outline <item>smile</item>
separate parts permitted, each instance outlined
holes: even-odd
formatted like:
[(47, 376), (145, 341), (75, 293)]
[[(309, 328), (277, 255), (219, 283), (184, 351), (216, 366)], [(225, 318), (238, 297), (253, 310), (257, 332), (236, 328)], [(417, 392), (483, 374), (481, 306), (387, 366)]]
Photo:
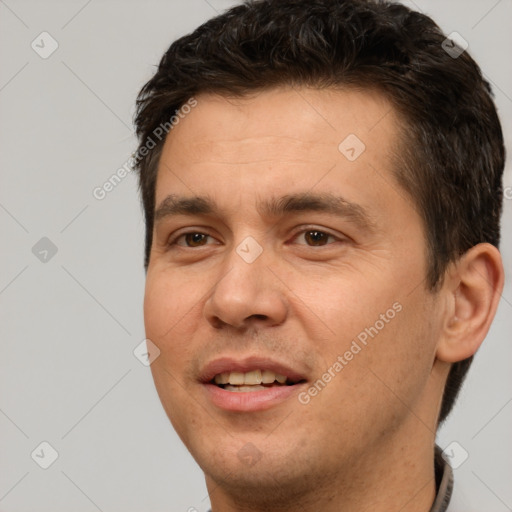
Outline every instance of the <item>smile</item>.
[(200, 379), (203, 385), (208, 401), (218, 408), (228, 411), (247, 412), (264, 410), (278, 405), (299, 392), (306, 383), (304, 375), (295, 371), (288, 366), (266, 358), (250, 358), (242, 360), (236, 360), (229, 358), (222, 358), (208, 364), (203, 370)]

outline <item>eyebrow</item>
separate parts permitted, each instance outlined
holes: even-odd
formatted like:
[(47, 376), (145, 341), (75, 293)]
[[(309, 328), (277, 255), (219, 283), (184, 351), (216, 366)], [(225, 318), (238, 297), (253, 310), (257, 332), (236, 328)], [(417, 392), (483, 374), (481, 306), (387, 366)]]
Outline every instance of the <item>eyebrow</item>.
[[(329, 213), (347, 219), (363, 229), (371, 231), (375, 229), (375, 221), (366, 209), (360, 205), (346, 200), (342, 197), (328, 193), (317, 193), (307, 192), (305, 193), (291, 194), (278, 197), (267, 198), (257, 203), (257, 209), (260, 214), (270, 217), (277, 217), (292, 213), (313, 211)], [(208, 196), (186, 196), (169, 195), (160, 203), (155, 212), (154, 218), (156, 222), (166, 218), (178, 215), (220, 215), (220, 209), (212, 198)]]

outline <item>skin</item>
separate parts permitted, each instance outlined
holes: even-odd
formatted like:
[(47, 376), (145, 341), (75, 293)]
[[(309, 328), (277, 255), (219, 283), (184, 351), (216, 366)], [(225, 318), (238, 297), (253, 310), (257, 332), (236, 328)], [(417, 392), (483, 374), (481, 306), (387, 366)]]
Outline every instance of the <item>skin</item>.
[[(411, 199), (394, 180), (393, 148), (399, 147), (399, 120), (385, 99), (375, 92), (278, 88), (234, 100), (211, 94), (197, 96), (198, 105), (172, 130), (165, 143), (159, 165), (156, 193), (157, 209), (169, 194), (187, 197), (208, 195), (218, 205), (219, 213), (163, 216), (155, 224), (145, 295), (146, 334), (162, 351), (151, 367), (157, 391), (174, 428), (205, 473), (213, 512), (248, 511), (397, 511), (429, 511), (435, 496), (433, 453), (438, 412), (450, 363), (466, 358), (478, 349), (494, 316), (503, 283), (503, 270), (498, 250), (487, 244), (479, 244), (447, 269), (443, 284), (435, 294), (426, 288), (426, 247), (423, 225)], [(261, 411), (228, 412), (213, 405), (198, 377), (205, 364), (220, 356), (239, 358), (254, 355), (278, 358), (305, 376), (309, 387), (349, 349), (353, 340), (397, 303), (402, 308), (322, 390), (305, 405), (295, 395), (276, 406)], [(256, 206), (269, 197), (313, 192), (336, 194), (366, 210), (370, 226), (361, 225), (352, 217), (309, 210), (274, 216)], [(349, 161), (337, 147), (350, 134), (356, 134), (367, 148), (355, 161)], [(248, 264), (236, 251), (237, 246), (250, 235), (264, 250), (254, 262)], [(318, 246), (311, 231), (325, 231)], [(194, 238), (179, 236), (186, 232), (208, 234)], [(239, 455), (250, 451), (251, 463)]]

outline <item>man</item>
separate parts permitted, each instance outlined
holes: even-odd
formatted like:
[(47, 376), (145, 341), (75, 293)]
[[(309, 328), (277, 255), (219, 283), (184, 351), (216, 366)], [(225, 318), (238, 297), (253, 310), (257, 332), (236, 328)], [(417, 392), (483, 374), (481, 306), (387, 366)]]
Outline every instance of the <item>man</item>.
[(473, 59), (455, 41), (446, 38), (430, 18), (393, 3), (358, 0), (260, 0), (235, 7), (175, 42), (162, 58), (158, 70), (139, 95), (136, 122), (140, 143), (136, 157), (146, 218), (146, 269), (145, 320), (147, 337), (161, 353), (151, 366), (157, 391), (174, 428), (204, 472), (213, 512), (250, 511), (456, 511), (450, 503), (453, 474), (434, 445), (437, 427), (449, 414), (472, 358), (489, 330), (503, 286), (503, 267), (498, 249), (504, 155), (502, 132), (489, 89)]

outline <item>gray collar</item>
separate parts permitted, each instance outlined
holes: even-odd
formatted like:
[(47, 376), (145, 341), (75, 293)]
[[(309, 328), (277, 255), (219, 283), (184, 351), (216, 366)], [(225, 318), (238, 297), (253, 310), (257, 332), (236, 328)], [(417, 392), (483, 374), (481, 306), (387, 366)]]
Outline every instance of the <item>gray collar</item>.
[(451, 498), (453, 487), (453, 472), (451, 466), (446, 462), (442, 456), (442, 451), (440, 447), (436, 445), (435, 452), (435, 473), (437, 494), (431, 509), (430, 512), (445, 512), (447, 509)]

